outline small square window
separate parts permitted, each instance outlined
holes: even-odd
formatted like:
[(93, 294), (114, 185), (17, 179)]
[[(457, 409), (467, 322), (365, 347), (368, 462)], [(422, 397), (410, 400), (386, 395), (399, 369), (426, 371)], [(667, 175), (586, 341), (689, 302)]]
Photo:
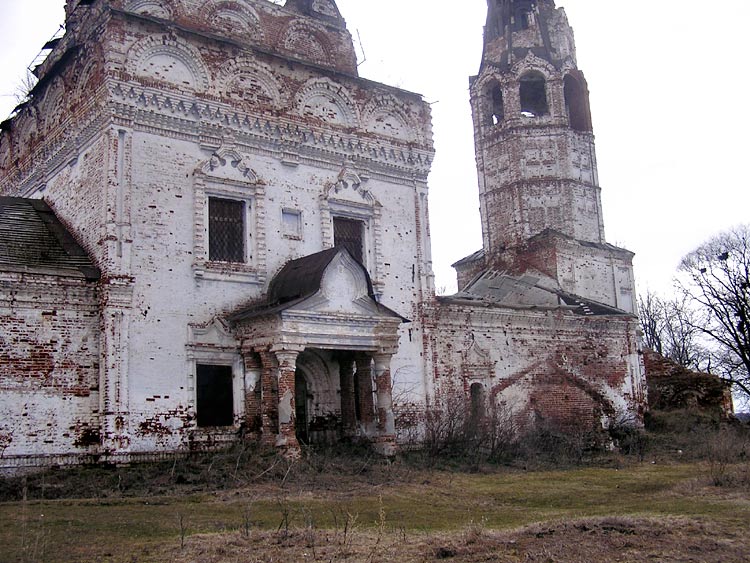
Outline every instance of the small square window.
[(214, 261), (242, 263), (246, 262), (245, 255), (245, 202), (214, 197), (209, 197), (208, 216), (209, 260)]
[(302, 238), (302, 215), (300, 211), (288, 209), (282, 209), (282, 232), (284, 237), (298, 240)]

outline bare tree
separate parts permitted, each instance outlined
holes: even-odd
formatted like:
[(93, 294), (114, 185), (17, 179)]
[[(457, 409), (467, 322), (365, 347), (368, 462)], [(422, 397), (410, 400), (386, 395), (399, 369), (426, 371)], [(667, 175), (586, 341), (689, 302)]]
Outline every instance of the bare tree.
[(13, 95), (17, 103), (20, 104), (28, 100), (32, 92), (38, 81), (35, 75), (27, 69), (24, 76), (20, 78), (15, 88)]
[(664, 356), (663, 330), (665, 321), (664, 305), (661, 298), (649, 291), (644, 296), (640, 295), (638, 301), (638, 309), (640, 322), (644, 337), (644, 343), (648, 348), (661, 355)]
[(681, 276), (678, 281), (682, 294), (693, 305), (698, 316), (690, 325), (703, 334), (712, 345), (711, 362), (712, 370), (732, 383), (735, 389), (746, 399), (750, 398), (750, 304), (748, 299), (750, 291), (750, 225), (742, 225), (712, 238), (682, 259), (679, 269)]
[(704, 346), (699, 342), (700, 332), (696, 327), (698, 323), (697, 314), (688, 299), (684, 296), (672, 299), (664, 299), (648, 291), (645, 296), (639, 298), (639, 314), (644, 337), (644, 342), (647, 347), (678, 364), (691, 369), (706, 369), (707, 353)]

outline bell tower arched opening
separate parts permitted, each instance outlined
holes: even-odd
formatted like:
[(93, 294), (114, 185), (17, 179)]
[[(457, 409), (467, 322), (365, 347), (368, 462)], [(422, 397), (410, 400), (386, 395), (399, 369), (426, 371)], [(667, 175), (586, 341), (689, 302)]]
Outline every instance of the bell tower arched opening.
[(486, 121), (488, 125), (492, 126), (501, 124), (505, 120), (504, 101), (502, 87), (495, 79), (485, 88), (484, 98)]
[(568, 73), (564, 78), (564, 96), (566, 109), (568, 116), (571, 129), (583, 132), (592, 132), (592, 125), (588, 97), (586, 90), (579, 80)]
[(549, 109), (547, 97), (545, 77), (539, 71), (529, 71), (521, 77), (519, 89), (521, 112), (525, 117), (539, 117), (549, 114)]

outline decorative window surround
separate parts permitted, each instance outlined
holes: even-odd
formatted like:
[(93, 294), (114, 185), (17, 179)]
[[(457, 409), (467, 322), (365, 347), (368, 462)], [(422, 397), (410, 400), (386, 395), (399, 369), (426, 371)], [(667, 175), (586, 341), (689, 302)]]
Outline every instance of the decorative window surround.
[[(265, 282), (265, 260), (266, 250), (265, 227), (265, 188), (240, 154), (233, 150), (223, 149), (214, 154), (209, 160), (195, 172), (194, 246), (195, 259), (193, 267), (195, 278), (223, 281), (253, 283), (261, 284)], [(230, 199), (245, 202), (245, 253), (246, 259), (244, 263), (216, 262), (209, 260), (208, 245), (208, 204), (211, 197)]]
[(364, 176), (360, 176), (344, 169), (340, 173), (336, 180), (325, 187), (321, 196), (320, 206), (323, 244), (324, 248), (334, 247), (333, 217), (339, 217), (360, 220), (364, 225), (364, 251), (363, 264), (370, 274), (375, 292), (378, 296), (383, 293), (384, 283), (382, 276), (384, 269), (382, 230), (382, 206), (363, 185), (368, 179)]
[[(205, 325), (198, 325), (192, 324), (188, 326), (187, 358), (189, 363), (189, 368), (187, 378), (187, 400), (189, 408), (195, 413), (197, 398), (197, 365), (231, 366), (232, 370), (232, 383), (234, 426), (238, 427), (244, 418), (245, 404), (244, 400), (246, 387), (244, 366), (237, 342), (227, 326), (220, 319), (215, 319)], [(198, 425), (194, 420), (193, 425)], [(250, 382), (253, 387), (254, 383)]]

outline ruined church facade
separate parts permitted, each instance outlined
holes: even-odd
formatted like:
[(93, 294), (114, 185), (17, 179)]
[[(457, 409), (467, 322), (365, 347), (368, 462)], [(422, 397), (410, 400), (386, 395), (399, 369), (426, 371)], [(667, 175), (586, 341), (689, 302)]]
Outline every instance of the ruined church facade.
[(429, 108), (421, 96), (358, 77), (354, 43), (333, 0), (287, 0), (283, 7), (267, 0), (67, 0), (66, 35), (51, 43), (30, 97), (1, 128), (0, 157), (0, 463), (5, 468), (97, 461), (126, 462), (255, 439), (294, 454), (300, 444), (362, 439), (388, 455), (406, 438), (418, 435), (422, 414), (450, 397), (507, 407), (523, 420), (585, 421), (596, 426), (620, 416), (638, 419), (645, 399), (633, 303), (632, 254), (605, 243), (585, 80), (576, 67), (572, 31), (554, 2), (490, 1), (481, 72), (471, 83), (485, 248), (456, 264), (461, 291), (452, 297), (435, 298), (430, 252), (427, 176), (434, 153)]

